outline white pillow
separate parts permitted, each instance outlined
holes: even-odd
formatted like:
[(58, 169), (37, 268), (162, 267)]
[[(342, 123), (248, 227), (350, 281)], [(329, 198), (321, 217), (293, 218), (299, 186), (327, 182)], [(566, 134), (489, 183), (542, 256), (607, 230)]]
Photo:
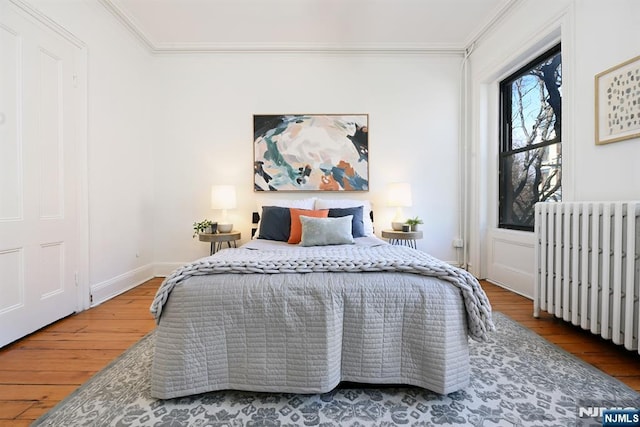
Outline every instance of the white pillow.
[(353, 215), (331, 218), (319, 218), (300, 215), (301, 227), (301, 246), (319, 246), (332, 245), (353, 244), (354, 240), (352, 234), (352, 223)]
[(363, 212), (364, 232), (365, 236), (374, 236), (374, 229), (370, 214), (372, 208), (369, 200), (345, 199), (321, 199), (319, 198), (315, 200), (315, 209), (317, 210), (321, 209), (344, 208), (363, 206)]
[(266, 198), (261, 198), (257, 200), (258, 213), (261, 213), (263, 206), (274, 206), (290, 208), (306, 209), (313, 210), (316, 199), (314, 196), (313, 198), (299, 199), (275, 199), (271, 200)]
[[(257, 211), (260, 216), (262, 215), (262, 210), (263, 206), (274, 206), (288, 208), (293, 208), (313, 210), (316, 198), (315, 197), (303, 199), (274, 199), (270, 200), (265, 197), (261, 197), (256, 200), (257, 207)], [(257, 238), (260, 228), (260, 220), (256, 225), (256, 232), (253, 238)]]

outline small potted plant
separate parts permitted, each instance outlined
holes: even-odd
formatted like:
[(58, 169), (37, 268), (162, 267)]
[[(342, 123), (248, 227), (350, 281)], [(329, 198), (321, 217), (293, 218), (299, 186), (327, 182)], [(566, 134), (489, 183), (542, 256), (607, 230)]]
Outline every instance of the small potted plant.
[(193, 228), (194, 232), (192, 236), (194, 238), (200, 234), (209, 232), (209, 233), (213, 232), (211, 228), (213, 224), (211, 220), (205, 219), (205, 220), (198, 222), (194, 222), (193, 224)]
[(411, 226), (411, 231), (418, 231), (419, 227), (419, 224), (423, 224), (423, 222), (417, 215), (416, 217), (408, 219), (405, 223)]

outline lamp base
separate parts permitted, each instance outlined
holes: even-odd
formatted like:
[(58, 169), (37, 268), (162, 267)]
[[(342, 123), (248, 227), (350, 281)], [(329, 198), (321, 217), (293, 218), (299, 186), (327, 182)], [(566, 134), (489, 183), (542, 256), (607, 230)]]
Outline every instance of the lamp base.
[(228, 223), (222, 224), (224, 223), (218, 223), (217, 228), (218, 232), (221, 233), (228, 233), (232, 231), (233, 229), (233, 224)]
[(392, 222), (392, 229), (395, 231), (402, 231), (403, 227), (404, 223), (405, 224), (404, 220), (403, 222), (394, 222), (396, 221)]
[(402, 231), (403, 227), (402, 226), (407, 223), (406, 222), (406, 218), (403, 214), (402, 209), (402, 207), (397, 207), (395, 216), (393, 217), (392, 222), (392, 229), (395, 231)]

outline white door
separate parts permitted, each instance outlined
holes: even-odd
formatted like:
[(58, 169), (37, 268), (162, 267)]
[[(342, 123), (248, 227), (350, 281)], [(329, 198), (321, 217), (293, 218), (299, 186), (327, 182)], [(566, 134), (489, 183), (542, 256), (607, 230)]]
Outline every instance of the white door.
[(74, 123), (77, 105), (74, 95), (74, 58), (78, 49), (54, 32), (41, 25), (5, 0), (0, 1), (0, 347), (74, 312), (78, 299), (76, 281), (78, 258), (77, 182), (78, 178), (77, 139)]

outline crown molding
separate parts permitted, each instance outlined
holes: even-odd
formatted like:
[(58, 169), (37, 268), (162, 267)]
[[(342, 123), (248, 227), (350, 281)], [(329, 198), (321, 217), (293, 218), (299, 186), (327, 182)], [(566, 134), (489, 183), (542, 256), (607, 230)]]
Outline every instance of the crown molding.
[(136, 20), (115, 4), (110, 0), (98, 0), (100, 4), (102, 4), (131, 34), (140, 41), (142, 45), (152, 53), (155, 51), (155, 44), (151, 37), (143, 31), (142, 32), (141, 27), (136, 21)]
[[(98, 0), (109, 12), (153, 54), (215, 53), (340, 53), (355, 54), (359, 53), (400, 54), (423, 54), (462, 55), (473, 50), (473, 45), (481, 39), (511, 11), (521, 0), (505, 0), (493, 10), (491, 19), (475, 31), (461, 44), (411, 43), (326, 43), (301, 42), (297, 43), (253, 42), (242, 43), (236, 42), (206, 43), (170, 43), (158, 42), (145, 32), (135, 18), (127, 13), (112, 0)], [(23, 0), (10, 0), (14, 2), (23, 3)]]
[(107, 10), (153, 54), (188, 54), (211, 53), (340, 53), (355, 54), (359, 53), (382, 54), (428, 54), (451, 55), (463, 55), (466, 45), (452, 44), (418, 43), (324, 43), (302, 42), (290, 43), (254, 42), (242, 43), (238, 42), (210, 43), (165, 43), (156, 41), (149, 34), (144, 31), (139, 23), (112, 0), (98, 0)]
[[(492, 19), (476, 31), (462, 44), (410, 43), (262, 43), (258, 42), (244, 43), (163, 43), (155, 41), (151, 36), (143, 31), (139, 23), (111, 0), (97, 0), (108, 11), (152, 54), (213, 53), (338, 53), (355, 54), (359, 53), (382, 54), (425, 54), (448, 55), (463, 55), (468, 51), (472, 50), (474, 44), (478, 41), (522, 0), (507, 0), (495, 9)], [(62, 36), (80, 48), (86, 48), (85, 43), (67, 30), (49, 18), (24, 0), (8, 0), (13, 4)]]
[(25, 1), (21, 0), (8, 0), (16, 7), (62, 37), (80, 49), (85, 49), (86, 45), (83, 41), (67, 30), (59, 24), (51, 19), (43, 13)]
[(205, 53), (319, 53), (342, 54), (431, 54), (460, 56), (464, 54), (464, 47), (448, 44), (385, 43), (254, 43), (160, 43), (154, 46), (152, 52), (158, 54)]

